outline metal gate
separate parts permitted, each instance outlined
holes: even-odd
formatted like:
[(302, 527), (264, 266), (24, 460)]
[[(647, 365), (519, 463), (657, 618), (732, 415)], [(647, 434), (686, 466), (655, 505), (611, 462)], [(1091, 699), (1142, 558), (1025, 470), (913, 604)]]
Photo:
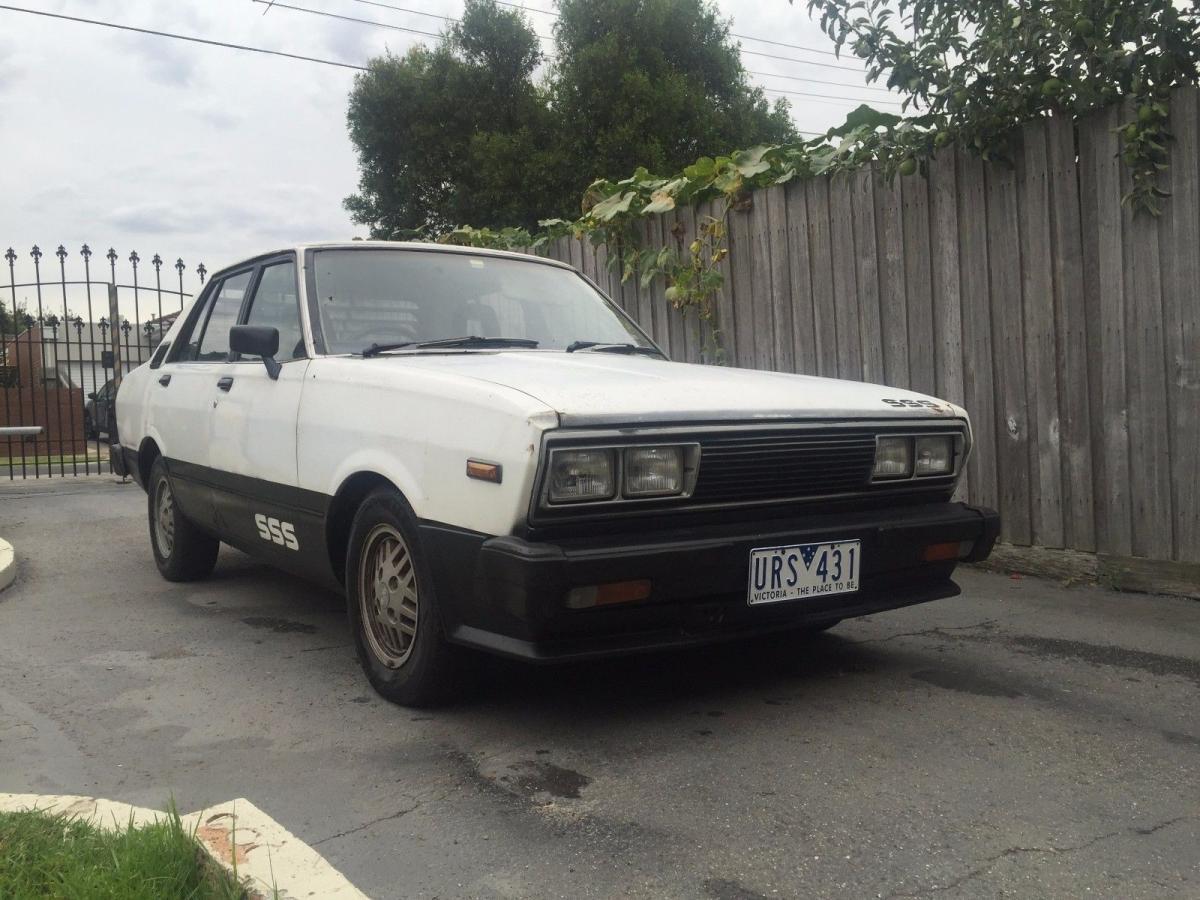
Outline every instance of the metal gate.
[(115, 438), (114, 401), (121, 376), (148, 360), (191, 296), (188, 286), (203, 285), (207, 269), (201, 262), (190, 274), (182, 258), (168, 265), (157, 252), (149, 261), (152, 274), (135, 250), (124, 259), (111, 247), (93, 270), (93, 251), (85, 243), (74, 256), (60, 244), (49, 261), (35, 244), (26, 256), (9, 248), (5, 254), (7, 280), (0, 279), (0, 479), (63, 477), (111, 472), (107, 445)]

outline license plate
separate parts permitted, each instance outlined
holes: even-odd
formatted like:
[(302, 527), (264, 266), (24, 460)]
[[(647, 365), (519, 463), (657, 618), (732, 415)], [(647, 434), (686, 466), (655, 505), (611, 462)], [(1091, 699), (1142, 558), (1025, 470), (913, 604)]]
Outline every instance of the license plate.
[(862, 558), (860, 541), (838, 541), (832, 542), (753, 549), (750, 555), (748, 605), (757, 605), (853, 592), (858, 590)]

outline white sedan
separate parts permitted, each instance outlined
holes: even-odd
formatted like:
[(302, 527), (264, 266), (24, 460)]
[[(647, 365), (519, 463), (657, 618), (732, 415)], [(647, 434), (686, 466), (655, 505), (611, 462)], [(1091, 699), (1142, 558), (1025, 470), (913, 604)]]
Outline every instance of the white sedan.
[(153, 559), (168, 580), (202, 579), (213, 570), (220, 541), (344, 591), (361, 663), (374, 688), (394, 702), (417, 705), (441, 701), (457, 690), (473, 649), (535, 661), (567, 660), (695, 644), (775, 630), (819, 631), (845, 618), (956, 595), (952, 572), (959, 561), (986, 558), (998, 533), (997, 513), (950, 500), (972, 443), (967, 414), (952, 403), (898, 389), (815, 377), (675, 363), (588, 279), (566, 265), (536, 257), (425, 244), (355, 242), (301, 246), (258, 256), (216, 273), (147, 363), (126, 377), (119, 391), (113, 465), (146, 488)]

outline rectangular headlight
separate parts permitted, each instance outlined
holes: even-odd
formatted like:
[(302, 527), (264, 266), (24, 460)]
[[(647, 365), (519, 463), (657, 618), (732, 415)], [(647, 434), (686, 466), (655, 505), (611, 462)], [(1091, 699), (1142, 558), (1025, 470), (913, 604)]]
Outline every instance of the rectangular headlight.
[(872, 476), (874, 479), (906, 478), (912, 475), (913, 469), (912, 447), (913, 441), (912, 437), (892, 436), (878, 436), (877, 440), (874, 467)]
[(684, 448), (679, 446), (628, 447), (624, 452), (624, 497), (645, 497), (677, 495), (683, 493), (684, 479)]
[(916, 439), (915, 464), (916, 476), (947, 475), (952, 473), (954, 460), (954, 439), (952, 435), (922, 436)]
[(551, 503), (566, 503), (610, 499), (615, 495), (614, 456), (613, 450), (600, 449), (574, 450), (570, 449), (553, 450), (550, 457), (548, 498)]

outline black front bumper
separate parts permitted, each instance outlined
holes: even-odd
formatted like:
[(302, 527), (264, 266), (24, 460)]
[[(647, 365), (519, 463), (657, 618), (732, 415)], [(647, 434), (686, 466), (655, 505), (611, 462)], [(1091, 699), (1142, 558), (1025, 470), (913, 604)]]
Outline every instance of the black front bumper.
[[(991, 510), (947, 502), (912, 507), (822, 514), (753, 523), (742, 522), (534, 543), (515, 537), (488, 537), (425, 522), (421, 531), (448, 637), (453, 641), (511, 657), (540, 661), (586, 658), (706, 643), (776, 630), (819, 625), (846, 618), (957, 595), (960, 591), (950, 577), (958, 561), (977, 561), (989, 556), (999, 530), (999, 515)], [(821, 542), (832, 540), (861, 540), (863, 562), (858, 592), (756, 606), (747, 605), (749, 559), (752, 548)], [(609, 607), (568, 609), (564, 597), (572, 587), (649, 578), (653, 590), (646, 601)], [(970, 552), (962, 560), (922, 561), (926, 546), (948, 542), (973, 542)]]

